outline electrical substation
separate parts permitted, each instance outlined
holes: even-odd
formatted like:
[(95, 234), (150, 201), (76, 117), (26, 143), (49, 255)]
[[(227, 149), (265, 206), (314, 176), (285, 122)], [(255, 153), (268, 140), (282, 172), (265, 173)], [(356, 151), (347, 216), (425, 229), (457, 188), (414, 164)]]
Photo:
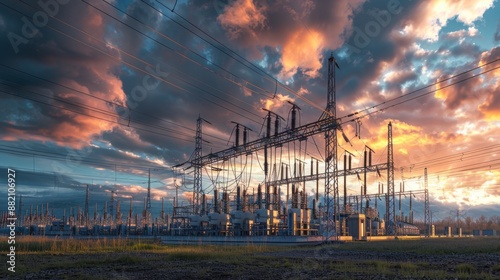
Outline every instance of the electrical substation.
[[(193, 188), (188, 193), (193, 195), (188, 204), (179, 203), (177, 185), (172, 212), (165, 211), (163, 197), (160, 217), (153, 218), (151, 203), (150, 171), (148, 175), (148, 190), (141, 215), (132, 212), (132, 198), (130, 198), (128, 215), (122, 215), (122, 205), (113, 190), (110, 194), (111, 200), (105, 203), (101, 215), (96, 203), (93, 218), (90, 214), (88, 185), (84, 209), (72, 207), (60, 220), (49, 214), (49, 204), (23, 211), (19, 208), (20, 216), (18, 227), (23, 234), (74, 236), (165, 236), (165, 241), (172, 240), (180, 242), (207, 240), (258, 242), (316, 242), (340, 240), (365, 240), (379, 236), (394, 237), (401, 235), (429, 236), (433, 234), (430, 218), (427, 172), (425, 168), (423, 190), (405, 191), (403, 181), (398, 192), (395, 185), (392, 127), (390, 121), (387, 126), (387, 154), (381, 157), (386, 161), (373, 162), (374, 151), (366, 144), (362, 156), (362, 166), (353, 166), (354, 154), (344, 149), (339, 152), (338, 133), (349, 142), (342, 128), (342, 121), (336, 115), (336, 89), (335, 70), (338, 66), (333, 56), (328, 59), (328, 73), (326, 107), (318, 120), (307, 124), (300, 124), (297, 118), (301, 107), (291, 102), (290, 119), (286, 119), (267, 109), (262, 131), (258, 139), (249, 141), (250, 128), (243, 124), (234, 122), (234, 146), (223, 150), (206, 153), (203, 149), (203, 126), (211, 124), (200, 116), (197, 120), (194, 152), (189, 160), (174, 167), (174, 176), (193, 176)], [(324, 137), (324, 160), (306, 156), (307, 142), (315, 136)], [(424, 217), (424, 230), (414, 225), (412, 200), (417, 196), (424, 201), (424, 209), (417, 209)], [(378, 192), (369, 194), (366, 179), (370, 172), (379, 178)], [(362, 182), (359, 192), (352, 192), (347, 180), (348, 176), (357, 176), (358, 182)], [(211, 183), (209, 193), (203, 183), (205, 173)], [(402, 201), (409, 196), (409, 209), (402, 210)], [(352, 117), (356, 124), (356, 133), (360, 134), (360, 120)], [(261, 170), (252, 170), (254, 157), (258, 163)], [(386, 213), (379, 213), (379, 206), (384, 209)], [(287, 154), (288, 159), (284, 160), (282, 154)]]
[[(234, 146), (224, 150), (202, 154), (203, 138), (202, 127), (207, 121), (200, 117), (197, 121), (196, 142), (193, 155), (189, 161), (176, 167), (193, 168), (193, 205), (183, 206), (174, 205), (170, 234), (176, 236), (305, 236), (317, 240), (362, 239), (368, 236), (428, 235), (430, 226), (427, 178), (424, 191), (405, 192), (403, 184), (396, 193), (395, 185), (392, 131), (392, 123), (387, 125), (387, 161), (375, 164), (372, 160), (373, 150), (366, 145), (363, 156), (363, 166), (352, 167), (353, 154), (347, 151), (339, 153), (338, 146), (338, 132), (348, 142), (336, 113), (336, 90), (335, 69), (338, 65), (332, 55), (328, 60), (328, 79), (326, 108), (317, 121), (303, 125), (297, 126), (297, 113), (301, 108), (292, 102), (290, 126), (283, 130), (279, 130), (282, 117), (272, 111), (266, 110), (263, 137), (252, 141), (248, 139), (249, 127), (235, 122)], [(262, 166), (264, 181), (256, 186), (250, 186), (237, 177), (232, 180), (236, 186), (231, 190), (217, 179), (221, 173), (228, 173), (228, 163), (242, 157), (244, 163), (255, 153), (263, 153), (264, 160)], [(324, 170), (319, 170), (319, 159), (297, 157), (291, 162), (282, 162), (277, 153), (282, 154), (290, 142), (296, 148), (315, 135), (324, 136), (325, 142)], [(424, 195), (424, 212), (426, 229), (423, 233), (413, 223), (412, 198), (416, 195)], [(379, 192), (372, 194), (367, 192), (367, 173), (386, 174), (387, 181), (386, 185), (379, 183)], [(347, 194), (347, 176), (363, 176), (363, 184), (358, 194)], [(204, 191), (202, 176), (204, 170), (211, 174), (210, 179), (214, 188), (211, 202), (207, 201), (208, 194)], [(402, 196), (410, 196), (410, 207), (408, 216), (403, 216), (401, 206)], [(379, 201), (385, 205), (385, 213), (379, 214), (377, 205)], [(306, 186), (309, 182), (315, 189), (311, 198)], [(343, 157), (343, 168), (339, 170), (339, 162)], [(247, 170), (241, 170), (235, 177), (241, 176)], [(310, 159), (310, 168), (306, 168), (306, 164)], [(287, 150), (290, 155), (296, 152)], [(396, 202), (400, 204), (396, 211)], [(241, 129), (243, 134), (240, 140)]]

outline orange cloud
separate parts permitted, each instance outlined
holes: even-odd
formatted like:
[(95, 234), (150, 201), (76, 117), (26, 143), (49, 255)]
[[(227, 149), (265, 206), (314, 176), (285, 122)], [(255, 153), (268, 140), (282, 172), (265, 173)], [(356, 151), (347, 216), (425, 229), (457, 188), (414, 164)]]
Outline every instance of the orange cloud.
[[(65, 110), (61, 110), (53, 116), (58, 120), (49, 127), (41, 127), (36, 130), (36, 134), (40, 137), (45, 139), (44, 141), (53, 141), (62, 146), (67, 146), (78, 149), (88, 145), (93, 138), (103, 132), (112, 130), (117, 124), (119, 117), (100, 114), (93, 111), (83, 110), (85, 114), (78, 114)], [(97, 71), (102, 73), (97, 74), (102, 78), (106, 91), (103, 92), (88, 90), (89, 94), (107, 100), (115, 100), (120, 103), (124, 103), (126, 96), (122, 89), (122, 83), (117, 77), (103, 70), (99, 69), (100, 65), (94, 65)], [(114, 108), (110, 108), (108, 104), (100, 100), (76, 93), (63, 93), (64, 98), (72, 102), (81, 104), (87, 107), (94, 108), (108, 112), (111, 115), (116, 115)], [(93, 118), (86, 115), (96, 116), (100, 118)], [(21, 138), (26, 138), (22, 135), (16, 135)], [(29, 135), (29, 139), (33, 139), (33, 135)]]
[(343, 43), (342, 35), (352, 24), (352, 15), (358, 6), (362, 4), (362, 0), (314, 1), (300, 1), (270, 2), (251, 0), (235, 0), (225, 7), (224, 12), (218, 16), (217, 20), (227, 33), (229, 37), (238, 43), (240, 47), (245, 48), (248, 56), (255, 60), (261, 60), (264, 56), (263, 47), (271, 47), (281, 54), (280, 62), (282, 67), (279, 77), (283, 79), (289, 79), (300, 69), (307, 75), (311, 77), (318, 77), (318, 71), (323, 64), (321, 52), (327, 49), (335, 49)]
[[(61, 39), (62, 40), (51, 40), (39, 46), (40, 58), (37, 58), (35, 65), (43, 64), (43, 68), (32, 70), (45, 73), (48, 79), (64, 86), (45, 89), (37, 85), (26, 85), (31, 90), (46, 97), (43, 101), (49, 103), (55, 107), (29, 102), (20, 102), (15, 115), (19, 116), (12, 124), (16, 128), (7, 128), (8, 134), (1, 136), (3, 140), (12, 141), (23, 139), (47, 142), (54, 142), (58, 145), (79, 149), (89, 145), (93, 138), (114, 128), (119, 118), (116, 114), (116, 108), (105, 100), (113, 101), (124, 105), (127, 98), (122, 88), (122, 82), (116, 73), (115, 67), (120, 63), (109, 59), (98, 52)], [(104, 37), (105, 26), (102, 16), (97, 12), (89, 9), (77, 12), (82, 14), (82, 18), (76, 18), (74, 23), (94, 36), (99, 38)], [(22, 105), (30, 110), (22, 110)], [(83, 39), (91, 41), (90, 36)], [(68, 90), (70, 87), (76, 91)]]
[[(483, 114), (484, 119), (491, 121), (496, 121), (500, 120), (500, 95), (498, 94), (500, 91), (500, 69), (492, 70), (499, 65), (494, 63), (494, 64), (487, 65), (483, 71), (491, 71), (485, 74), (484, 83), (484, 94), (486, 97), (483, 103), (478, 106), (479, 111)], [(483, 52), (480, 60), (479, 65), (483, 65), (487, 63), (496, 59), (500, 58), (500, 47), (496, 47), (489, 51)]]
[(388, 122), (392, 122), (393, 138), (393, 145), (398, 148), (407, 147), (411, 145), (424, 145), (432, 142), (433, 140), (426, 135), (421, 127), (413, 125), (397, 120), (386, 120), (377, 132), (375, 141), (369, 146), (378, 150), (383, 150), (387, 145), (387, 126)]
[(190, 202), (191, 204), (193, 200), (193, 192), (187, 191), (186, 191), (182, 193), (182, 197), (181, 198)]
[[(493, 94), (489, 94), (484, 103), (482, 104), (478, 107), (481, 112), (482, 112), (485, 119), (491, 121), (499, 121), (500, 119), (500, 96), (499, 94), (495, 94), (491, 93)], [(497, 93), (500, 92), (500, 84), (495, 87)]]
[(264, 107), (265, 109), (270, 110), (274, 112), (279, 109), (286, 105), (288, 100), (289, 101), (293, 102), (296, 100), (288, 95), (284, 95), (280, 93), (278, 93), (275, 98), (271, 99), (261, 99), (260, 102)]
[(414, 8), (416, 12), (404, 22), (404, 28), (407, 33), (413, 34), (419, 38), (434, 41), (438, 39), (439, 32), (446, 24), (448, 20), (453, 18), (456, 16), (458, 21), (462, 22), (467, 25), (472, 25), (474, 21), (482, 17), (482, 16), (487, 9), (493, 6), (494, 0), (478, 1), (472, 1), (442, 0), (438, 0), (436, 1), (422, 1)]
[(499, 199), (498, 195), (495, 191), (499, 182), (498, 179), (499, 172), (483, 171), (478, 172), (470, 172), (458, 177), (444, 177), (431, 185), (430, 192), (436, 194), (437, 200), (442, 202), (462, 204), (474, 206), (478, 205), (497, 204)]
[(227, 30), (228, 30), (232, 38), (237, 38), (243, 30), (249, 31), (256, 28), (263, 27), (265, 22), (266, 18), (263, 13), (263, 7), (257, 7), (253, 1), (254, 0), (238, 0), (225, 7), (224, 12), (217, 17), (218, 22)]
[(305, 74), (313, 78), (319, 75), (319, 70), (322, 66), (322, 51), (325, 46), (325, 39), (323, 34), (314, 30), (303, 28), (293, 33), (283, 45), (281, 64), (283, 65), (283, 69), (280, 75), (282, 79), (289, 79), (299, 68), (303, 70)]
[[(118, 194), (124, 197), (129, 197), (131, 196), (137, 198), (139, 197), (137, 196), (142, 194), (145, 198), (147, 195), (147, 187), (145, 187), (137, 185), (130, 185), (128, 186), (121, 186), (119, 189)], [(167, 197), (167, 193), (166, 191), (155, 188), (151, 188), (150, 193), (151, 191), (151, 199), (159, 201), (163, 197)]]

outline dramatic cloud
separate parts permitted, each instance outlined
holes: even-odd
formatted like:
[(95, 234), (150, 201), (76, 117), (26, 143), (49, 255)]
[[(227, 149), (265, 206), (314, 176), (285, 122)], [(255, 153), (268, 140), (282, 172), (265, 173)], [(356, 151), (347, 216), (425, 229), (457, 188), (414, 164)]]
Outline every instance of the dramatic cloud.
[[(60, 145), (75, 148), (81, 148), (89, 144), (92, 139), (105, 131), (112, 130), (119, 118), (115, 113), (115, 107), (106, 100), (111, 100), (118, 104), (125, 104), (126, 97), (122, 89), (122, 82), (116, 74), (117, 62), (109, 59), (108, 53), (113, 53), (112, 49), (105, 46), (98, 48), (83, 48), (79, 45), (93, 42), (92, 38), (76, 39), (76, 35), (82, 32), (74, 31), (74, 35), (53, 33), (51, 29), (45, 28), (38, 33), (46, 35), (19, 46), (19, 53), (13, 56), (12, 46), (7, 46), (2, 51), (2, 61), (11, 62), (14, 69), (9, 75), (16, 75), (20, 79), (7, 91), (15, 96), (9, 96), (0, 106), (7, 113), (3, 115), (4, 128), (0, 136), (5, 141), (15, 141), (21, 139), (35, 139), (45, 142), (53, 141)], [(63, 19), (67, 20), (71, 18), (73, 26), (99, 38), (104, 36), (106, 27), (101, 17), (89, 8), (80, 4), (61, 8), (64, 12)], [(23, 21), (13, 18), (13, 30), (22, 30)], [(19, 71), (34, 70), (40, 79)], [(36, 54), (29, 50), (36, 46)], [(88, 118), (93, 115), (97, 118)]]
[[(262, 1), (240, 0), (228, 5), (218, 17), (218, 21), (232, 39), (245, 48), (253, 51), (268, 47), (276, 48), (281, 50), (280, 64), (284, 67), (280, 73), (280, 79), (286, 80), (292, 77), (299, 69), (309, 77), (317, 77), (324, 62), (323, 51), (337, 48), (341, 43), (340, 35), (351, 25), (351, 15), (353, 11), (363, 1), (337, 1), (325, 2), (301, 1), (277, 2), (266, 7)], [(266, 55), (258, 51), (261, 58)]]
[(252, 31), (253, 29), (264, 28), (266, 18), (264, 14), (264, 9), (261, 7), (257, 7), (253, 0), (237, 0), (230, 4), (225, 7), (224, 13), (218, 16), (217, 19), (224, 28), (228, 30), (232, 38), (237, 38), (242, 32), (242, 30), (249, 31), (245, 33), (254, 34), (254, 37), (256, 37), (254, 32)]
[[(192, 159), (196, 140), (197, 118), (202, 117), (202, 155), (234, 147), (236, 122), (249, 127), (248, 140), (261, 138), (267, 109), (281, 116), (279, 132), (291, 126), (291, 102), (300, 107), (297, 117), (300, 125), (318, 120), (326, 105), (328, 74), (327, 59), (333, 54), (340, 67), (336, 72), (337, 113), (348, 141), (338, 132), (340, 148), (355, 154), (354, 165), (360, 167), (365, 144), (376, 151), (374, 162), (382, 163), (386, 160), (387, 124), (392, 121), (397, 179), (423, 176), (423, 167), (430, 167), (433, 201), (445, 204), (455, 202), (461, 205), (492, 204), (499, 196), (494, 154), (468, 159), (467, 152), (500, 141), (500, 87), (498, 61), (464, 74), (456, 75), (500, 58), (500, 48), (491, 46), (491, 39), (498, 43), (498, 22), (492, 22), (486, 14), (499, 11), (492, 1), (381, 1), (218, 0), (214, 1), (117, 1), (89, 2), (74, 1), (62, 6), (34, 36), (23, 36), (23, 27), (39, 8), (36, 3), (5, 1), (0, 12), (0, 29), (6, 36), (11, 32), (25, 37), (15, 48), (8, 36), (0, 37), (0, 111), (0, 148), (12, 166), (33, 171), (24, 175), (27, 198), (40, 202), (46, 198), (65, 208), (82, 205), (84, 185), (91, 185), (96, 203), (108, 202), (113, 189), (124, 202), (131, 196), (140, 213), (147, 188), (147, 175), (150, 170), (154, 202), (165, 196), (172, 199), (177, 186), (182, 202), (192, 200), (192, 167), (184, 170)], [(275, 149), (274, 160), (292, 165), (295, 159), (324, 158), (324, 134)], [(240, 180), (250, 191), (264, 180), (262, 168), (263, 153), (241, 156), (237, 161), (216, 163), (213, 167), (242, 173)], [(210, 194), (215, 186), (204, 169), (203, 190)], [(360, 183), (355, 176), (349, 179), (349, 193), (358, 194)], [(369, 179), (369, 190), (376, 191), (378, 182), (385, 179), (375, 175)], [(171, 167), (186, 162), (177, 172), (174, 180)], [(415, 178), (407, 183), (416, 189), (422, 186)], [(451, 156), (450, 162), (434, 162), (435, 158)], [(224, 180), (234, 182), (236, 178), (221, 171)], [(55, 185), (60, 193), (52, 193), (47, 189)], [(467, 165), (480, 167), (476, 170), (466, 170)], [(63, 195), (77, 199), (64, 202)]]
[[(484, 114), (484, 118), (488, 120), (494, 121), (498, 121), (500, 118), (500, 96), (498, 93), (500, 90), (500, 79), (498, 78), (500, 75), (500, 69), (495, 69), (497, 64), (493, 64), (493, 65), (485, 67), (485, 71), (489, 71), (486, 77), (485, 82), (485, 89), (483, 93), (486, 97), (485, 102), (478, 107), (480, 111)], [(481, 57), (480, 64), (484, 64), (495, 60), (500, 59), (500, 47), (497, 47), (489, 51), (482, 53)]]
[(456, 17), (458, 21), (470, 26), (476, 20), (480, 19), (486, 10), (493, 6), (494, 0), (484, 1), (477, 1), (473, 3), (470, 3), (466, 1), (444, 0), (440, 0), (436, 1), (420, 1), (414, 8), (414, 13), (404, 21), (404, 28), (405, 32), (413, 35), (418, 38), (433, 41), (437, 41), (440, 30), (447, 24), (448, 20)]

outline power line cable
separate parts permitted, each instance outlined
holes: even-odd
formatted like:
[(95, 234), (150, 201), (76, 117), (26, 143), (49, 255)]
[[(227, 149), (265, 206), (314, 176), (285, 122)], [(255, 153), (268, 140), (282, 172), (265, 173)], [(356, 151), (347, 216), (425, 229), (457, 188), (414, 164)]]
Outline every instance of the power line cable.
[[(246, 62), (244, 63), (233, 56), (220, 47), (210, 42), (198, 34), (194, 32), (160, 10), (148, 3), (143, 0), (141, 0), (142, 2), (171, 20), (212, 46), (240, 63), (256, 73), (262, 75), (266, 78), (271, 80), (276, 83), (276, 88), (272, 98), (273, 100), (276, 96), (277, 88), (278, 84), (285, 89), (304, 101), (308, 104), (322, 112), (329, 113), (323, 108), (319, 106), (314, 102), (308, 99), (299, 93), (272, 76), (261, 68), (249, 61), (245, 58), (209, 34), (175, 11), (170, 9), (165, 5), (161, 2), (157, 1), (160, 5), (166, 8), (173, 13), (198, 30), (211, 39), (218, 43), (218, 44)], [(273, 94), (271, 93), (273, 92), (267, 91), (265, 92)], [(250, 67), (250, 65), (254, 67)]]
[[(418, 89), (412, 91), (397, 97), (393, 98), (372, 106), (368, 108), (349, 114), (341, 118), (347, 118), (355, 116), (362, 112), (368, 111), (375, 108), (386, 104), (399, 99), (404, 98), (419, 92), (427, 88), (432, 87), (460, 76), (473, 71), (479, 69), (496, 62), (500, 61), (500, 59), (496, 59), (473, 68), (449, 77), (443, 80), (434, 82), (428, 85)], [(415, 97), (397, 103), (375, 111), (367, 113), (361, 116), (353, 119), (359, 119), (370, 115), (402, 104), (430, 94), (442, 89), (450, 87), (457, 84), (471, 79), (492, 71), (500, 68), (499, 66), (469, 77), (463, 79), (446, 85), (436, 89), (423, 93)]]
[[(97, 51), (102, 53), (107, 56), (132, 68), (156, 78), (173, 87), (181, 91), (193, 94), (192, 92), (172, 82), (167, 80), (162, 77), (152, 73), (149, 73), (132, 64), (114, 56), (96, 47), (90, 45), (72, 36), (67, 34), (62, 31), (56, 29), (49, 25), (47, 27), (79, 43), (96, 50)], [(256, 121), (245, 116), (239, 112), (225, 106), (207, 98), (203, 96), (199, 96), (208, 102), (241, 116), (252, 121), (256, 122)], [(240, 109), (240, 110), (247, 111), (246, 109), (232, 103), (226, 100), (207, 91), (206, 90), (191, 83), (189, 85), (218, 99), (225, 102), (230, 104)], [(2, 3), (0, 4), (9, 8), (23, 15), (27, 16), (27, 15)]]

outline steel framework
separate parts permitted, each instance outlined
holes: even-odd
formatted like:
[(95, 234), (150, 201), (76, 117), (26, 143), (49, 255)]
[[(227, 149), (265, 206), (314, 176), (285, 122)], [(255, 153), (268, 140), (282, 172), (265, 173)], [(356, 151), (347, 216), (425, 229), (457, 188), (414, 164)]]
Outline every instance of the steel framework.
[(202, 189), (202, 169), (203, 165), (201, 164), (202, 152), (202, 127), (203, 119), (199, 116), (197, 120), (196, 131), (195, 144), (194, 159), (192, 163), (194, 167), (194, 179), (193, 202), (193, 213), (199, 213), (200, 199), (200, 194), (203, 190)]
[(396, 225), (395, 210), (395, 202), (394, 195), (395, 197), (394, 174), (394, 169), (393, 152), (392, 129), (392, 124), (391, 121), (388, 125), (388, 146), (387, 161), (388, 165), (387, 174), (388, 196), (386, 202), (387, 230), (386, 235), (392, 235), (397, 236), (397, 230), (395, 229)]
[(326, 119), (330, 127), (325, 132), (325, 138), (326, 142), (325, 146), (325, 174), (326, 178), (324, 199), (326, 208), (325, 215), (325, 222), (326, 222), (324, 231), (327, 239), (330, 237), (332, 231), (334, 230), (335, 234), (338, 234), (338, 229), (335, 225), (335, 221), (338, 221), (339, 209), (339, 202), (338, 179), (336, 175), (338, 170), (337, 159), (337, 146), (338, 142), (337, 135), (337, 128), (339, 128), (336, 117), (336, 94), (335, 71), (335, 67), (337, 64), (333, 56), (328, 59), (328, 82), (327, 105), (325, 112), (323, 113), (322, 118)]
[(426, 236), (429, 237), (430, 237), (431, 233), (431, 229), (430, 212), (429, 198), (428, 187), (428, 181), (427, 168), (425, 168), (424, 171), (424, 178), (425, 204), (424, 215), (426, 230)]
[[(195, 151), (189, 162), (194, 169), (193, 212), (200, 215), (200, 198), (203, 194), (202, 183), (202, 167), (243, 155), (247, 155), (261, 150), (265, 151), (271, 147), (277, 147), (290, 142), (304, 140), (313, 135), (325, 134), (325, 173), (308, 176), (302, 175), (294, 178), (290, 178), (268, 182), (266, 175), (266, 185), (275, 186), (282, 184), (296, 183), (321, 179), (325, 179), (324, 199), (325, 203), (325, 214), (323, 218), (323, 234), (327, 239), (338, 232), (335, 221), (339, 221), (340, 207), (338, 177), (344, 174), (354, 175), (358, 171), (374, 172), (388, 169), (388, 182), (390, 194), (394, 195), (394, 166), (392, 152), (392, 137), (391, 124), (389, 124), (389, 142), (388, 163), (376, 165), (340, 172), (338, 171), (337, 130), (341, 129), (339, 121), (336, 117), (336, 100), (335, 67), (339, 67), (332, 55), (328, 60), (328, 73), (327, 106), (318, 120), (314, 122), (280, 132), (276, 131), (272, 135), (268, 132), (264, 137), (229, 148), (216, 152), (212, 152), (206, 155), (202, 155), (202, 124), (204, 120), (200, 116), (197, 120)], [(389, 224), (394, 223), (394, 205), (392, 207)]]

